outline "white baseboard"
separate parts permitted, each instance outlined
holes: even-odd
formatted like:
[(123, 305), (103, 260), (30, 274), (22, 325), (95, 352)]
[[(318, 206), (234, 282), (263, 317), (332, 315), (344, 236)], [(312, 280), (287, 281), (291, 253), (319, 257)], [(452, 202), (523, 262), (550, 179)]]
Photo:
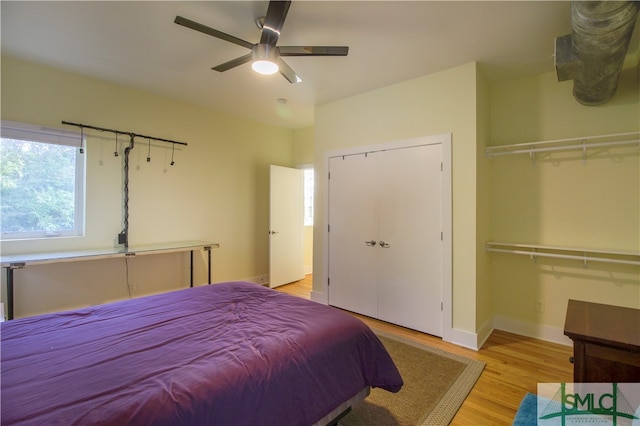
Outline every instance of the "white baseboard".
[(308, 275), (313, 273), (313, 265), (305, 265), (304, 268), (304, 275)]
[(478, 333), (475, 333), (463, 330), (452, 328), (451, 337), (450, 343), (451, 343), (477, 351), (481, 348), (490, 336), (493, 330), (493, 321), (490, 317), (480, 328)]
[(472, 349), (477, 351), (479, 349), (478, 344), (478, 335), (464, 330), (453, 328), (452, 330), (450, 343), (456, 344), (456, 345)]
[(572, 340), (565, 336), (562, 329), (544, 325), (533, 322), (501, 316), (494, 316), (493, 321), (494, 328), (500, 330), (508, 332), (564, 345), (569, 346), (573, 345)]
[(489, 338), (494, 329), (493, 318), (490, 317), (480, 328), (479, 332), (477, 335), (477, 346), (479, 350)]
[(240, 281), (245, 281), (249, 282), (266, 286), (268, 286), (269, 282), (269, 276), (268, 274), (264, 274), (262, 275), (246, 278), (241, 279)]
[(484, 323), (478, 333), (474, 333), (458, 329), (452, 329), (451, 339), (451, 343), (478, 351), (482, 347), (489, 337), (494, 329), (500, 330), (520, 335), (568, 346), (572, 346), (573, 342), (564, 334), (562, 329), (522, 320), (499, 316), (495, 316)]
[(312, 290), (310, 295), (310, 299), (313, 301), (326, 305), (328, 305), (328, 297), (326, 293), (321, 292), (314, 290)]

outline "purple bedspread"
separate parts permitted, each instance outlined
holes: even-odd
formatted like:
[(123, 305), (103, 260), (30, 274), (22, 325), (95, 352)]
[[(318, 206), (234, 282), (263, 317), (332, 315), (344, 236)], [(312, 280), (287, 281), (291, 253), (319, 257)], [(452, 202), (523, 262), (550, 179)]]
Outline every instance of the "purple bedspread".
[(402, 380), (393, 362), (379, 340), (362, 321), (336, 309), (281, 293), (251, 283), (235, 282), (198, 287), (78, 310), (9, 321), (1, 324), (1, 424), (66, 425), (107, 424), (164, 425), (305, 425), (314, 423), (367, 385), (395, 392), (401, 388)]

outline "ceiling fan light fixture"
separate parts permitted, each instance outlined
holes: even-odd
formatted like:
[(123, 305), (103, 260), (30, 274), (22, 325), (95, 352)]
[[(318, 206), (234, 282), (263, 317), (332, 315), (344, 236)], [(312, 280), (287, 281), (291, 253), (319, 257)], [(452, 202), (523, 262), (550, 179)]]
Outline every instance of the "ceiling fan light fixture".
[(253, 49), (252, 53), (253, 57), (252, 67), (254, 71), (264, 75), (270, 75), (278, 72), (279, 68), (277, 61), (278, 52), (276, 48), (266, 44), (256, 44)]
[(278, 47), (277, 44), (280, 38), (282, 28), (290, 6), (292, 2), (288, 0), (269, 0), (266, 17), (259, 17), (255, 22), (261, 32), (259, 43), (252, 43), (177, 15), (174, 21), (177, 24), (251, 50), (251, 52), (213, 67), (212, 71), (223, 72), (251, 62), (254, 70), (259, 73), (268, 75), (279, 72), (289, 83), (298, 83), (303, 81), (295, 72), (281, 57), (286, 56), (346, 56), (349, 50), (348, 46), (292, 46)]
[(270, 75), (278, 72), (279, 68), (276, 63), (269, 60), (255, 60), (252, 64), (253, 70), (261, 74), (266, 75)]

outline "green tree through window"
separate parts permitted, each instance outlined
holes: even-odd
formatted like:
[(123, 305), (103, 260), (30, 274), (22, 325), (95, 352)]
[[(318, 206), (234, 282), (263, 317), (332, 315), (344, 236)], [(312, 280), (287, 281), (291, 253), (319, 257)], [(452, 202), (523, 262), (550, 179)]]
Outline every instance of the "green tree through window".
[[(75, 146), (31, 140), (16, 139), (5, 137), (4, 132), (0, 144), (0, 229), (2, 233), (2, 239), (8, 239), (78, 235), (82, 235), (83, 207), (84, 167), (80, 167), (84, 162)], [(38, 134), (34, 134), (28, 139), (38, 139)]]

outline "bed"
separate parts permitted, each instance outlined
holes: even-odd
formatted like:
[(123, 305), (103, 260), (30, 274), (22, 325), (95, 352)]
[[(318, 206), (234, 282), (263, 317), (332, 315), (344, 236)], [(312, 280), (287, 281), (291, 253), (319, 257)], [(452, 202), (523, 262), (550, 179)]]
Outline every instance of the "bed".
[(192, 288), (87, 308), (14, 320), (1, 323), (1, 424), (66, 425), (102, 424), (107, 425), (143, 424), (164, 425), (310, 425), (331, 420), (349, 401), (364, 395), (369, 387), (379, 387), (395, 393), (402, 387), (402, 380), (392, 360), (374, 333), (360, 320), (337, 309), (245, 282), (230, 282)]

